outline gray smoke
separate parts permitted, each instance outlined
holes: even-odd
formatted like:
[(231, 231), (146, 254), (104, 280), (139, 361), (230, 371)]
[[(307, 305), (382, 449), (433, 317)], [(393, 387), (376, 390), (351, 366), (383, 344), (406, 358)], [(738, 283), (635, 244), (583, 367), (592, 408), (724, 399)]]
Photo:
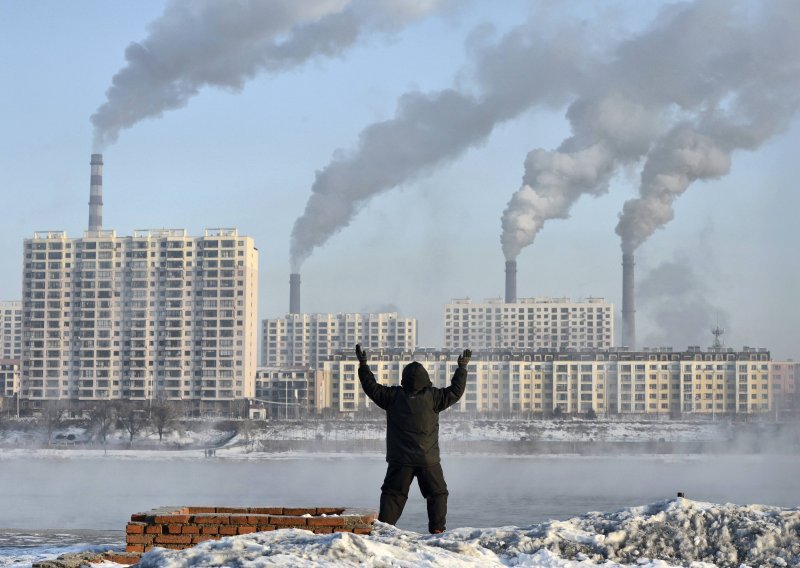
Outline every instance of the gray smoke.
[(563, 105), (566, 97), (593, 63), (592, 44), (586, 30), (577, 27), (568, 33), (563, 25), (552, 36), (544, 33), (539, 24), (519, 26), (492, 45), (480, 31), (474, 35), (471, 47), (475, 55), (474, 73), (477, 85), (476, 94), (453, 88), (433, 93), (410, 92), (400, 96), (394, 118), (367, 126), (361, 131), (357, 147), (351, 151), (338, 150), (329, 164), (317, 172), (311, 195), (302, 214), (294, 223), (290, 248), (292, 270), (297, 271), (308, 256), (337, 232), (348, 225), (359, 209), (374, 196), (408, 182), (461, 155), (469, 149), (485, 142), (497, 124), (515, 117), (534, 105)]
[(713, 294), (713, 289), (693, 268), (689, 258), (684, 255), (676, 255), (675, 259), (663, 262), (648, 273), (640, 282), (638, 288), (638, 297), (640, 308), (648, 317), (650, 331), (646, 336), (644, 344), (654, 346), (667, 346), (690, 345), (708, 346), (713, 343), (711, 331), (717, 324), (724, 328), (729, 326), (729, 314), (709, 299)]
[(800, 11), (794, 1), (780, 0), (758, 3), (708, 0), (666, 7), (646, 31), (618, 44), (606, 64), (596, 67), (567, 113), (574, 133), (557, 151), (533, 150), (526, 160), (522, 187), (513, 195), (503, 215), (502, 246), (507, 259), (515, 259), (523, 247), (530, 245), (547, 219), (567, 217), (572, 204), (583, 194), (601, 194), (607, 190), (609, 179), (622, 166), (637, 164), (645, 157), (639, 198), (626, 203), (617, 230), (628, 253), (672, 217), (672, 202), (696, 180), (717, 178), (729, 172), (731, 151), (738, 149), (754, 149), (785, 127), (797, 111), (800, 94)]
[(126, 66), (116, 73), (106, 94), (107, 99), (91, 117), (94, 128), (94, 145), (97, 151), (116, 141), (121, 131), (147, 118), (160, 117), (165, 111), (181, 108), (204, 87), (211, 86), (236, 91), (241, 90), (247, 81), (262, 72), (279, 72), (299, 66), (314, 57), (339, 55), (365, 35), (374, 32), (390, 33), (437, 10), (451, 0), (316, 0), (310, 3), (291, 0), (227, 0), (173, 0), (168, 3), (162, 16), (149, 25), (149, 34), (143, 41), (130, 44), (125, 52)]

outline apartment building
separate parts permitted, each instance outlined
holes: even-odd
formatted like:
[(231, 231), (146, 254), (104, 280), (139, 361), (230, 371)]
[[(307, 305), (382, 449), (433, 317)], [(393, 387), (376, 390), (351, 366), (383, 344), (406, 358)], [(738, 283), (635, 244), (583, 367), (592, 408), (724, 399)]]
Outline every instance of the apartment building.
[(798, 389), (800, 381), (800, 363), (792, 360), (787, 360), (783, 361), (773, 361), (770, 368), (771, 382), (775, 400), (776, 416), (795, 414), (800, 413), (800, 400), (798, 397)]
[(0, 301), (0, 358), (9, 359), (20, 359), (21, 355), (22, 331), (22, 301)]
[[(18, 389), (20, 372), (20, 360), (14, 359), (0, 358), (0, 399), (13, 399)], [(0, 404), (0, 408), (2, 408), (3, 404)]]
[[(668, 349), (635, 351), (617, 350), (558, 351), (550, 350), (493, 350), (475, 351), (469, 367), (470, 373), (465, 394), (453, 409), (457, 412), (515, 414), (551, 414), (557, 407), (563, 414), (585, 414), (591, 411), (606, 415), (626, 415), (703, 416), (770, 413), (772, 402), (769, 375), (769, 351), (745, 348), (739, 351), (725, 349), (702, 351), (697, 348), (677, 353)], [(414, 360), (424, 364), (435, 387), (448, 386), (455, 368), (459, 350), (383, 350), (370, 354), (370, 364), (378, 382), (389, 385), (399, 385), (403, 367)], [(322, 364), (323, 378), (330, 383), (331, 406), (336, 412), (351, 412), (373, 408), (359, 387), (357, 373), (358, 363), (349, 352), (340, 352)]]
[(260, 367), (256, 371), (254, 404), (264, 406), (268, 411), (267, 415), (279, 418), (297, 418), (310, 414), (319, 412), (325, 406), (329, 406), (329, 398), (326, 394), (325, 388), (326, 384), (322, 379), (322, 373), (308, 367), (294, 368), (270, 368)]
[(415, 350), (417, 341), (417, 319), (400, 317), (394, 312), (383, 313), (289, 314), (283, 318), (262, 320), (262, 364), (266, 367), (309, 367), (316, 370), (323, 361), (339, 350), (353, 350), (358, 342), (367, 350), (394, 348), (405, 350)]
[(21, 395), (35, 408), (47, 400), (90, 401), (112, 399), (151, 400), (156, 397), (192, 402), (199, 412), (223, 408), (233, 400), (254, 395), (257, 346), (257, 295), (258, 253), (252, 238), (240, 235), (236, 229), (207, 229), (201, 237), (189, 236), (184, 229), (136, 230), (132, 236), (118, 236), (113, 230), (86, 231), (81, 238), (69, 238), (63, 231), (39, 232), (24, 241), (22, 382)]
[(585, 300), (573, 301), (568, 298), (524, 298), (512, 303), (506, 303), (500, 298), (474, 302), (467, 298), (454, 300), (444, 306), (444, 347), (456, 349), (469, 345), (474, 349), (600, 349), (612, 347), (614, 339), (614, 313), (613, 304), (606, 303), (603, 298), (589, 298)]

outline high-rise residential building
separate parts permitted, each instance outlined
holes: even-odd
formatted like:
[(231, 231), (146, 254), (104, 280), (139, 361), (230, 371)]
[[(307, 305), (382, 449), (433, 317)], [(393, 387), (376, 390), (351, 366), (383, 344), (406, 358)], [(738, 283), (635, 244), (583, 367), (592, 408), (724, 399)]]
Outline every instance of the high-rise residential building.
[(614, 307), (601, 298), (572, 301), (568, 298), (523, 298), (510, 304), (499, 298), (474, 303), (469, 299), (455, 299), (444, 306), (444, 348), (501, 349), (600, 349), (612, 347), (614, 339)]
[(262, 320), (262, 364), (266, 367), (303, 367), (318, 368), (321, 362), (340, 349), (352, 350), (358, 342), (366, 349), (396, 348), (408, 350), (416, 348), (417, 336), (417, 320), (413, 318), (403, 318), (393, 313), (288, 314), (283, 318)]
[[(0, 358), (0, 399), (10, 399), (14, 398), (19, 386), (20, 362), (18, 359), (12, 359)], [(0, 410), (2, 410), (4, 405), (2, 400), (0, 400)]]
[(294, 368), (269, 368), (261, 367), (256, 370), (255, 398), (254, 405), (263, 404), (268, 410), (267, 416), (290, 418), (297, 418), (319, 412), (324, 405), (329, 405), (324, 389), (325, 383), (321, 379), (321, 372), (306, 367)]
[(796, 415), (800, 414), (800, 397), (797, 396), (800, 391), (800, 362), (789, 360), (782, 361), (773, 361), (770, 368), (772, 388), (774, 393), (776, 410), (777, 414), (792, 414)]
[(22, 325), (22, 301), (0, 301), (0, 358), (9, 359), (20, 359), (21, 355)]
[(24, 243), (22, 380), (21, 395), (35, 407), (48, 400), (90, 401), (108, 399), (151, 400), (155, 398), (191, 401), (195, 410), (203, 411), (223, 408), (235, 399), (253, 396), (257, 349), (257, 292), (258, 252), (252, 238), (240, 235), (236, 229), (207, 229), (201, 237), (188, 236), (186, 230), (138, 230), (131, 236), (117, 236), (113, 230), (86, 231), (81, 238), (68, 238), (65, 232), (38, 232)]
[[(582, 414), (662, 416), (672, 417), (758, 414), (772, 412), (773, 400), (769, 377), (770, 355), (767, 350), (744, 348), (738, 352), (731, 349), (689, 350), (677, 353), (667, 349), (633, 351), (608, 349), (580, 351), (530, 350), (493, 350), (473, 352), (465, 394), (453, 408), (458, 412), (512, 415), (550, 415), (557, 407), (563, 414)], [(435, 387), (449, 386), (460, 350), (383, 350), (370, 353), (370, 366), (379, 383), (398, 386), (404, 366), (415, 360), (424, 365)], [(322, 378), (329, 383), (330, 400), (333, 411), (348, 412), (367, 410), (375, 407), (365, 396), (359, 384), (355, 356), (348, 352), (340, 352), (322, 363)]]

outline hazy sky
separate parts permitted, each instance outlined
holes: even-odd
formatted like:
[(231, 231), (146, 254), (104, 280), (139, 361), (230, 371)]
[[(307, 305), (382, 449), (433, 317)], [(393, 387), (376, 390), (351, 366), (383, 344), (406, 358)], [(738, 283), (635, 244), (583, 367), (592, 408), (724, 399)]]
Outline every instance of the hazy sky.
[[(625, 109), (617, 118), (630, 128), (586, 142), (587, 128), (596, 136), (598, 125), (580, 113), (619, 84), (644, 110), (662, 93), (670, 120), (655, 125), (642, 145), (601, 161), (600, 185), (578, 193), (567, 218), (550, 218), (518, 256), (518, 296), (603, 296), (620, 308), (621, 254), (616, 228), (624, 202), (637, 196), (644, 164), (651, 173), (689, 110), (693, 140), (720, 142), (718, 123), (704, 115), (711, 96), (725, 113), (737, 111), (728, 87), (769, 116), (772, 123), (739, 121), (758, 133), (737, 145), (727, 133), (720, 167), (686, 175), (700, 178), (673, 201), (674, 217), (637, 248), (637, 333), (642, 344), (710, 345), (709, 328), (718, 321), (727, 329), (726, 344), (770, 347), (775, 357), (799, 357), (800, 269), (797, 229), (800, 126), (781, 88), (795, 92), (800, 55), (786, 69), (751, 80), (772, 96), (763, 100), (737, 90), (748, 78), (747, 53), (725, 53), (725, 37), (709, 14), (727, 3), (558, 2), (429, 0), (412, 2), (341, 0), (253, 2), (0, 1), (0, 110), (0, 186), (4, 214), (0, 237), (0, 300), (21, 296), (22, 240), (37, 230), (62, 230), (79, 237), (88, 223), (89, 159), (94, 144), (104, 145), (104, 226), (126, 236), (141, 228), (184, 228), (197, 235), (206, 227), (235, 227), (254, 238), (260, 251), (260, 317), (278, 317), (287, 312), (291, 233), (313, 192), (327, 194), (309, 224), (327, 236), (314, 235), (302, 266), (304, 312), (395, 310), (420, 319), (420, 344), (440, 346), (443, 304), (453, 297), (494, 298), (504, 293), (501, 217), (514, 193), (542, 177), (542, 160), (525, 159), (533, 149), (548, 164), (589, 148), (618, 147), (631, 130), (649, 133), (650, 122)], [(668, 37), (675, 11), (700, 12), (690, 34), (657, 53), (677, 58), (662, 76), (659, 66), (646, 62), (647, 77), (628, 72), (651, 37)], [(106, 101), (113, 76), (125, 68), (115, 85), (123, 103), (101, 115), (99, 139), (90, 119)], [(669, 92), (695, 72), (714, 77), (715, 89), (686, 81), (687, 92)], [(798, 23), (800, 5), (779, 2), (782, 22)], [(776, 54), (757, 52), (753, 69), (771, 71)], [(797, 34), (782, 43), (777, 29), (775, 43), (790, 53), (800, 54)], [(668, 106), (699, 95), (678, 113)], [(532, 63), (519, 73), (513, 65), (530, 55)], [(340, 208), (339, 191), (353, 201)], [(253, 14), (237, 20), (237, 11), (248, 8)]]

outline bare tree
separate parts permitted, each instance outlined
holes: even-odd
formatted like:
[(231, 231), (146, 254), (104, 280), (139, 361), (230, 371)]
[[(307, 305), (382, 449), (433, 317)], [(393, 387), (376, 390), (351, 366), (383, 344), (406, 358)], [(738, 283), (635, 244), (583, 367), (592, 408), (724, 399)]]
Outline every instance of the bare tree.
[(40, 422), (46, 431), (47, 439), (47, 444), (51, 445), (52, 433), (63, 425), (66, 414), (66, 408), (62, 401), (54, 400), (44, 401), (41, 415)]
[(116, 401), (99, 401), (94, 405), (90, 411), (91, 419), (91, 424), (94, 434), (101, 442), (105, 449), (108, 435), (112, 432), (117, 420), (117, 406)]
[(159, 443), (162, 442), (164, 433), (173, 430), (179, 418), (179, 411), (174, 403), (165, 398), (158, 398), (152, 403), (150, 414), (150, 423), (157, 432), (159, 436)]
[(125, 429), (129, 436), (129, 445), (132, 446), (133, 440), (142, 430), (147, 423), (147, 417), (144, 411), (138, 408), (136, 404), (132, 401), (127, 401), (120, 405), (117, 416), (119, 424)]

